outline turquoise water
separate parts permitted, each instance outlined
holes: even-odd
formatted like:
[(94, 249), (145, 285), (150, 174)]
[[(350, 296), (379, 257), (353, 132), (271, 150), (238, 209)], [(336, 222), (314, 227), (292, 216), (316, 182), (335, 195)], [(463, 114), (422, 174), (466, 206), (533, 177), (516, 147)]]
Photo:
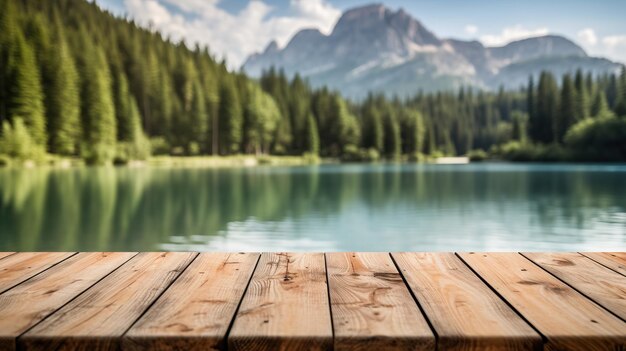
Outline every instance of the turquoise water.
[(0, 251), (27, 250), (99, 251), (164, 250), (237, 251), (499, 251), (508, 250), (555, 251), (593, 250), (626, 251), (626, 165), (475, 164), (467, 165), (411, 165), (378, 164), (374, 165), (331, 165), (304, 167), (269, 167), (216, 169), (200, 168), (109, 168), (0, 170)]

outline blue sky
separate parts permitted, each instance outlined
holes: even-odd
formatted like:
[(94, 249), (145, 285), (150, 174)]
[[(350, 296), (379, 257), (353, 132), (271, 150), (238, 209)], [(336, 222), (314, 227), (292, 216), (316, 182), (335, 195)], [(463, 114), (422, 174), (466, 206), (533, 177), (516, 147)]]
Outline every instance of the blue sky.
[[(150, 25), (176, 40), (184, 39), (189, 43), (207, 44), (218, 57), (226, 57), (231, 67), (238, 67), (249, 54), (260, 51), (272, 40), (277, 40), (282, 47), (299, 29), (317, 27), (328, 34), (343, 10), (371, 3), (373, 1), (353, 0), (112, 0), (96, 0), (99, 4), (117, 14), (130, 16), (146, 26)], [(467, 0), (388, 0), (381, 3), (395, 10), (402, 7), (439, 36), (481, 40), (486, 45), (501, 45), (516, 39), (550, 33), (563, 35), (577, 42), (591, 54), (626, 63), (626, 0), (587, 0), (551, 1), (527, 0), (523, 1)]]

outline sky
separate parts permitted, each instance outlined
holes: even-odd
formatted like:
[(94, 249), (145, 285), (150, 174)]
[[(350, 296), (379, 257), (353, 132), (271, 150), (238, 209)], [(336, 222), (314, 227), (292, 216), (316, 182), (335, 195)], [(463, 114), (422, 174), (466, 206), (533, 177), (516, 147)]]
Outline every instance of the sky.
[[(328, 35), (344, 10), (373, 3), (366, 0), (96, 0), (99, 5), (117, 15), (130, 17), (142, 25), (157, 30), (176, 41), (183, 40), (190, 45), (197, 43), (208, 46), (217, 58), (225, 58), (230, 68), (238, 68), (250, 54), (262, 51), (272, 40), (276, 40), (280, 47), (284, 47), (296, 32), (305, 28), (317, 28)], [(477, 39), (487, 46), (499, 46), (518, 39), (548, 34), (563, 35), (581, 45), (590, 55), (608, 58), (626, 64), (626, 1), (622, 0), (508, 0), (504, 1), (488, 0), (384, 0), (383, 4), (393, 10), (403, 8), (441, 38)]]

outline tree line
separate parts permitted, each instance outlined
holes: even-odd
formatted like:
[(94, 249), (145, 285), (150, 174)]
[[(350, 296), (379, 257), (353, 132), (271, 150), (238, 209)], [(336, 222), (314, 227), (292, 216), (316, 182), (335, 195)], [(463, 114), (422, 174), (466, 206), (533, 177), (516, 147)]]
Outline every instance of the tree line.
[(93, 3), (82, 0), (34, 1), (0, 0), (0, 153), (15, 158), (39, 158), (49, 154), (83, 158), (90, 163), (123, 162), (132, 159), (145, 159), (151, 154), (188, 155), (230, 155), (235, 154), (316, 155), (354, 160), (397, 159), (419, 159), (425, 155), (465, 155), (478, 148), (505, 156), (537, 150), (537, 144), (579, 150), (592, 143), (595, 149), (612, 148), (613, 158), (626, 157), (626, 153), (615, 149), (624, 144), (621, 116), (626, 115), (626, 73), (596, 77), (579, 72), (558, 82), (550, 73), (543, 73), (536, 84), (531, 80), (527, 87), (518, 90), (490, 92), (464, 87), (455, 92), (419, 94), (407, 99), (391, 98), (381, 94), (371, 94), (363, 101), (350, 101), (328, 88), (312, 88), (301, 76), (289, 77), (279, 70), (269, 69), (257, 80), (251, 79), (242, 72), (229, 71), (224, 61), (217, 61), (206, 47), (188, 47), (164, 37), (158, 32), (142, 28), (131, 20), (114, 17)]

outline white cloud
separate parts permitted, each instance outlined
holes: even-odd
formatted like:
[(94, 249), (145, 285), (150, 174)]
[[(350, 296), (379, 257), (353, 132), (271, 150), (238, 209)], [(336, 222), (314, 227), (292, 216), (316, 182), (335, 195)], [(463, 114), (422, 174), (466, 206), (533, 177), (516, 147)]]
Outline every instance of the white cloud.
[(501, 46), (516, 40), (539, 36), (547, 35), (549, 32), (548, 28), (544, 27), (537, 28), (531, 29), (526, 28), (521, 25), (514, 25), (516, 26), (508, 27), (504, 28), (500, 34), (483, 35), (479, 38), (485, 45), (490, 46)]
[(578, 39), (579, 39), (583, 45), (587, 45), (592, 46), (596, 45), (598, 41), (595, 31), (591, 28), (587, 28), (580, 30), (577, 34)]
[(609, 49), (617, 49), (621, 47), (622, 47), (622, 50), (626, 50), (626, 35), (613, 35), (611, 36), (607, 36), (602, 39), (602, 43)]
[(590, 55), (609, 58), (614, 61), (625, 63), (626, 61), (626, 34), (616, 35), (600, 36), (591, 28), (584, 28), (577, 33), (577, 37), (579, 42)]
[(612, 35), (603, 37), (601, 41), (603, 47), (599, 54), (606, 57), (616, 60), (622, 63), (626, 63), (626, 33), (621, 35)]
[(465, 26), (464, 30), (466, 34), (473, 35), (477, 33), (478, 31), (478, 27), (475, 25), (469, 24)]
[(272, 15), (273, 8), (261, 0), (251, 0), (238, 14), (232, 14), (218, 7), (220, 0), (123, 0), (129, 15), (144, 25), (149, 25), (175, 40), (183, 39), (189, 44), (199, 43), (208, 45), (213, 53), (227, 58), (229, 65), (234, 68), (239, 67), (248, 55), (262, 50), (272, 40), (276, 40), (282, 47), (299, 30), (305, 28), (317, 28), (328, 34), (341, 14), (340, 10), (334, 7), (325, 0), (290, 0), (288, 15)]

